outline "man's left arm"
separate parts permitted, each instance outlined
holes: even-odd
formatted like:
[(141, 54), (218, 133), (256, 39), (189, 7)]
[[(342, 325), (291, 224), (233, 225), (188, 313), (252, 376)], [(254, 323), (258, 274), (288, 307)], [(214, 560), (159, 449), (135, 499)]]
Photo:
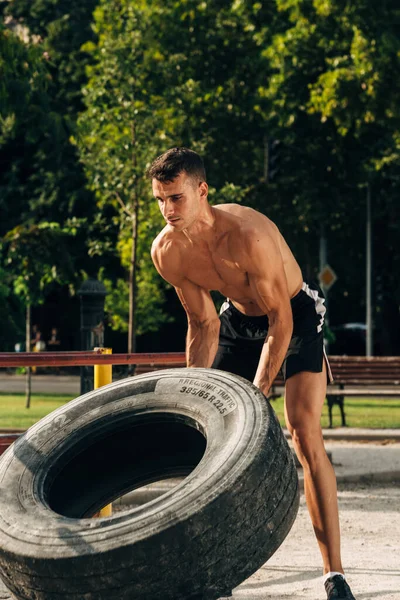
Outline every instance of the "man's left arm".
[(268, 316), (269, 322), (268, 334), (263, 347), (254, 381), (255, 385), (266, 395), (276, 377), (285, 357), (293, 331), (293, 319), (287, 282), (281, 252), (274, 239), (270, 237), (254, 235), (247, 245), (247, 270), (250, 286), (259, 306), (263, 309)]

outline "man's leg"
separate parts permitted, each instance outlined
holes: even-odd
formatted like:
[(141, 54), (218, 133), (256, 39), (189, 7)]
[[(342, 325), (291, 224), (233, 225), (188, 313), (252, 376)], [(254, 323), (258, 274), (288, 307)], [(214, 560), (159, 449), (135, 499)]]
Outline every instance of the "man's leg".
[(320, 422), (321, 413), (326, 395), (326, 385), (327, 379), (325, 362), (324, 360), (323, 373), (302, 372), (294, 375), (287, 380), (285, 392), (285, 416), (287, 426), (292, 436), (293, 443), (296, 453), (303, 468), (305, 497), (313, 526), (323, 559), (324, 574), (333, 571), (343, 573), (340, 551), (340, 535), (337, 496), (336, 477), (332, 466), (327, 456), (324, 445)]

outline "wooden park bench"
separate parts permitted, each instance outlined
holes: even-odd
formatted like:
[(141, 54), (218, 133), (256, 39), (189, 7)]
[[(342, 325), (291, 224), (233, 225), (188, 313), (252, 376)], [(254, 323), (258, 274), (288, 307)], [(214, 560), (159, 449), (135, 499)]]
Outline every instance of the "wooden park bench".
[(341, 412), (342, 425), (346, 426), (344, 407), (344, 397), (375, 397), (379, 398), (400, 397), (400, 356), (395, 357), (337, 356), (330, 356), (329, 359), (334, 379), (334, 383), (328, 387), (327, 396), (329, 415), (329, 427), (332, 427), (332, 406), (337, 403)]
[[(400, 397), (400, 357), (334, 356), (328, 356), (334, 379), (333, 384), (329, 385), (327, 391), (327, 400), (329, 416), (329, 427), (332, 428), (332, 408), (336, 403), (339, 407), (341, 414), (342, 426), (346, 426), (346, 421), (344, 409), (344, 397), (374, 397), (378, 398), (395, 397)], [(284, 382), (279, 374), (271, 389), (271, 400), (282, 395)]]
[(331, 394), (342, 394), (341, 390), (345, 390), (345, 395), (350, 396), (400, 396), (400, 356), (376, 356), (372, 357), (360, 356), (330, 356), (329, 359), (335, 381), (332, 390)]

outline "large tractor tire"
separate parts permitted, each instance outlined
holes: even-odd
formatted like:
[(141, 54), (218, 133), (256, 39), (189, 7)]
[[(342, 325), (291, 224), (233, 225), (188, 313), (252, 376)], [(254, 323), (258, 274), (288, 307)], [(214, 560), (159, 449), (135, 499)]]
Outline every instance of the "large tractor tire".
[[(9, 448), (0, 460), (0, 575), (15, 597), (22, 600), (178, 600), (200, 598), (214, 600), (227, 594), (262, 566), (277, 549), (289, 531), (297, 514), (299, 498), (298, 478), (292, 455), (275, 414), (261, 392), (245, 379), (215, 369), (170, 369), (125, 379), (84, 395), (58, 409), (33, 426)], [(105, 518), (91, 518), (99, 509), (127, 492), (153, 482), (175, 477), (185, 477), (176, 487), (148, 503)]]
[(12, 600), (12, 598), (9, 591), (0, 579), (0, 600)]

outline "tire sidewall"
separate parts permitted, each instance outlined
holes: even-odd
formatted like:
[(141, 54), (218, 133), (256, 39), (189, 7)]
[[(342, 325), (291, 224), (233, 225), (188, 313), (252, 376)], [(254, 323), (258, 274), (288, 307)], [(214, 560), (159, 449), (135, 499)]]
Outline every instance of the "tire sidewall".
[[(142, 375), (111, 384), (81, 397), (55, 411), (28, 430), (3, 456), (0, 462), (0, 539), (3, 550), (9, 552), (20, 551), (22, 542), (25, 554), (51, 558), (55, 551), (66, 557), (86, 552), (102, 551), (102, 547), (119, 548), (128, 539), (143, 540), (167, 529), (183, 519), (190, 519), (205, 506), (232, 487), (236, 479), (251, 463), (262, 440), (266, 439), (271, 413), (261, 392), (247, 381), (224, 372), (206, 369), (173, 369)], [(136, 509), (105, 519), (71, 519), (54, 513), (47, 504), (44, 492), (47, 474), (54, 463), (71, 454), (76, 446), (83, 447), (104, 434), (104, 426), (117, 426), (130, 417), (150, 418), (160, 412), (169, 413), (185, 420), (204, 434), (207, 440), (206, 452), (194, 471), (178, 486), (158, 499)], [(200, 390), (211, 390), (223, 403), (214, 404)], [(64, 536), (60, 538), (59, 533), (62, 528)]]

